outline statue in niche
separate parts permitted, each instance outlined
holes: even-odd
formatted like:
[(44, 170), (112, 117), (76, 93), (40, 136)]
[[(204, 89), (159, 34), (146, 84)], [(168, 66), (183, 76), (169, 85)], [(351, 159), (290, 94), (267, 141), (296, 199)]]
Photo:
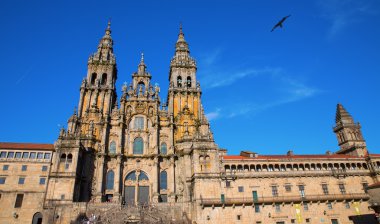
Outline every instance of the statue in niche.
[(129, 106), (127, 108), (127, 113), (130, 117), (132, 113), (132, 108), (133, 107)]
[(92, 121), (90, 121), (89, 128), (89, 135), (92, 136), (94, 132), (94, 122)]
[(153, 116), (153, 107), (149, 107), (149, 116)]
[(179, 193), (182, 193), (184, 190), (184, 186), (183, 179), (181, 178), (178, 184), (178, 189)]
[(185, 135), (189, 135), (189, 133), (188, 122), (184, 122), (184, 131)]

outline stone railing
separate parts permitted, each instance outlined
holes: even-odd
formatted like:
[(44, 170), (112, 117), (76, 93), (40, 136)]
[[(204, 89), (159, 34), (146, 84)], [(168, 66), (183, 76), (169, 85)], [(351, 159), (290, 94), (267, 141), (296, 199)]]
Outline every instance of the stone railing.
[(285, 203), (315, 201), (315, 202), (320, 201), (333, 201), (356, 200), (369, 200), (369, 195), (364, 193), (353, 193), (351, 194), (339, 194), (317, 195), (306, 195), (303, 197), (299, 195), (291, 196), (266, 197), (259, 197), (255, 199), (251, 197), (241, 198), (230, 198), (226, 197), (223, 201), (221, 198), (200, 198), (196, 200), (203, 206), (224, 205), (247, 205), (262, 204), (281, 203)]
[(221, 173), (221, 178), (230, 178), (234, 179), (239, 178), (244, 178), (267, 177), (301, 177), (314, 176), (312, 177), (321, 176), (335, 176), (337, 177), (344, 176), (342, 177), (351, 176), (359, 175), (357, 176), (367, 175), (371, 174), (369, 170), (306, 170), (298, 171), (294, 170), (288, 171), (243, 171), (245, 170), (240, 171), (228, 171)]
[(76, 172), (51, 172), (50, 178), (51, 177), (74, 177), (76, 176)]
[(47, 208), (58, 207), (63, 205), (67, 206), (68, 205), (73, 205), (73, 204), (72, 200), (66, 199), (49, 199), (45, 201), (44, 207)]
[(37, 162), (44, 163), (48, 163), (52, 160), (49, 158), (50, 159), (38, 158), (0, 158), (0, 161), (13, 162), (28, 162), (39, 163)]

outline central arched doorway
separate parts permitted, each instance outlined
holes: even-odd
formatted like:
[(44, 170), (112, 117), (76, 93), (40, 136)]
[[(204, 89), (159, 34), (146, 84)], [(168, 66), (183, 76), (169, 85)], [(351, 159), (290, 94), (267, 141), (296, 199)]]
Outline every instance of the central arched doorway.
[(124, 200), (127, 206), (128, 205), (145, 205), (149, 204), (150, 200), (149, 189), (149, 179), (146, 173), (142, 171), (131, 171), (126, 177), (124, 183)]
[(33, 217), (32, 224), (42, 224), (42, 219), (43, 217), (41, 213), (40, 212), (36, 212), (38, 213), (35, 213)]

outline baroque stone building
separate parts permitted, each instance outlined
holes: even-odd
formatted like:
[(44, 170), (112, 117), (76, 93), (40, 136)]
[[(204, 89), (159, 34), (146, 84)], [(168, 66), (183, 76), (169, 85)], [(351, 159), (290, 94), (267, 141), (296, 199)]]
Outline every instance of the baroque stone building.
[(196, 76), (196, 62), (190, 55), (190, 51), (181, 27), (175, 47), (175, 53), (170, 62), (169, 87), (166, 103), (162, 103), (159, 95), (160, 87), (151, 85), (151, 75), (147, 70), (143, 55), (129, 85), (122, 85), (122, 95), (118, 104), (115, 84), (118, 73), (111, 35), (109, 23), (95, 53), (89, 57), (87, 75), (82, 81), (78, 106), (68, 121), (67, 130), (62, 129), (54, 145), (44, 144), (1, 143), (0, 198), (0, 223), (73, 223), (93, 211), (100, 219), (105, 219), (108, 214), (103, 212), (112, 209), (116, 217), (124, 222), (133, 222), (142, 219), (141, 212), (132, 217), (133, 211), (122, 213), (127, 209), (139, 205), (151, 208), (156, 215), (150, 221), (174, 220), (192, 223), (334, 223), (376, 223), (367, 192), (367, 186), (378, 183), (380, 171), (380, 154), (369, 154), (359, 123), (355, 123), (351, 115), (339, 103), (336, 112), (336, 124), (333, 130), (337, 137), (340, 149), (336, 152), (323, 155), (295, 155), (290, 151), (284, 155), (261, 155), (246, 150), (237, 155), (227, 155), (227, 151), (219, 148), (215, 142), (201, 103), (201, 88)]

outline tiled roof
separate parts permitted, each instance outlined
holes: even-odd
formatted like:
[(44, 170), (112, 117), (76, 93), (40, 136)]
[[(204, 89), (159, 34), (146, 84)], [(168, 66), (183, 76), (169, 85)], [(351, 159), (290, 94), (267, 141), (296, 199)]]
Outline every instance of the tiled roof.
[(53, 144), (49, 144), (31, 143), (20, 143), (4, 142), (0, 142), (0, 149), (19, 149), (38, 150), (54, 150), (54, 146)]
[(371, 157), (380, 157), (380, 154), (370, 154)]
[(371, 185), (368, 186), (368, 188), (375, 188), (380, 187), (380, 182), (376, 182), (378, 183), (375, 183)]
[(321, 154), (319, 155), (290, 155), (292, 156), (284, 155), (259, 155), (256, 157), (248, 157), (236, 155), (229, 155), (223, 156), (224, 161), (225, 160), (250, 160), (269, 159), (318, 159), (338, 159), (340, 158), (345, 159), (349, 159), (362, 158), (360, 157), (353, 156), (349, 155), (337, 154), (325, 155)]

